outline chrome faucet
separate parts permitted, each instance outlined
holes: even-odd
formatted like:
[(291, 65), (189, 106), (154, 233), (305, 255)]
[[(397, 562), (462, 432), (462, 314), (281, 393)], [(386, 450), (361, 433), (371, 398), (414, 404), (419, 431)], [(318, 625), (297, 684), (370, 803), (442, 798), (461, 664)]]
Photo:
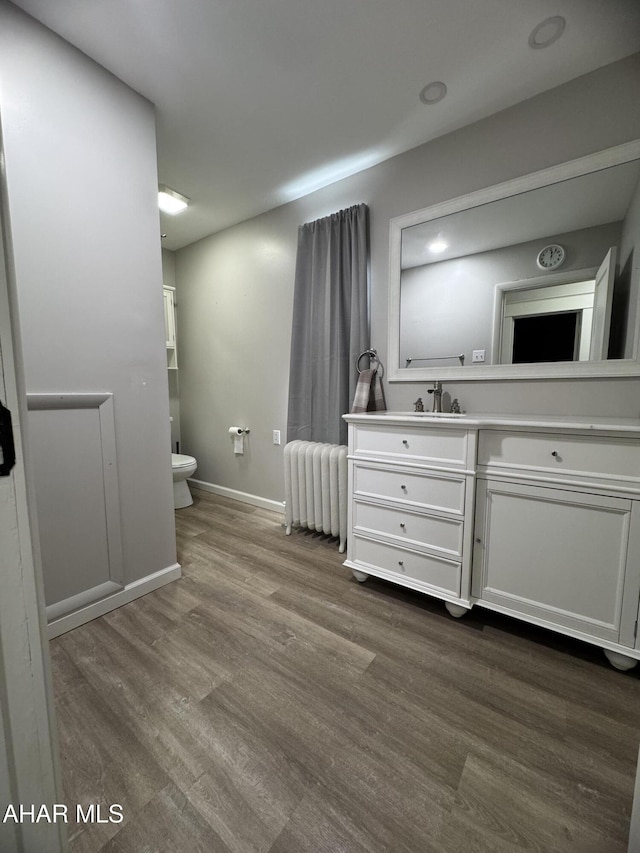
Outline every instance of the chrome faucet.
[(436, 413), (442, 413), (442, 381), (435, 381), (433, 388), (428, 390), (428, 394), (433, 394), (433, 407), (432, 411)]

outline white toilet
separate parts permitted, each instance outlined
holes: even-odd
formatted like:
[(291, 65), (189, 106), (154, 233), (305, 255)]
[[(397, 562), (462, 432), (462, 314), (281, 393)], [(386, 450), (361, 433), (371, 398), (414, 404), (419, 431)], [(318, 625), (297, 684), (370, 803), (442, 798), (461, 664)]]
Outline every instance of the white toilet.
[(172, 453), (172, 466), (174, 501), (174, 508), (177, 509), (189, 506), (194, 502), (188, 486), (187, 479), (193, 475), (197, 468), (197, 462), (194, 457), (186, 455)]

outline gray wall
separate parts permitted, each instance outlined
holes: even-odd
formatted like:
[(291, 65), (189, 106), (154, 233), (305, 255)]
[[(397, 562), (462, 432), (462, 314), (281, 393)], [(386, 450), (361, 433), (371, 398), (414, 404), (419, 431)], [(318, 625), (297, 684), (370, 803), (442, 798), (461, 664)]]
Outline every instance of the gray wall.
[[(271, 445), (271, 430), (285, 428), (294, 268), (298, 225), (362, 201), (370, 206), (371, 246), (372, 344), (387, 361), (388, 237), (390, 218), (640, 137), (640, 112), (637, 107), (637, 93), (640, 89), (640, 54), (607, 67), (397, 157), (294, 202), (198, 242), (176, 253), (176, 274), (179, 288), (180, 380), (183, 450), (198, 457), (198, 478), (216, 485), (275, 500), (283, 500), (282, 449)], [(640, 409), (640, 381), (612, 380), (451, 383), (448, 389), (468, 411), (547, 412), (638, 416)], [(404, 409), (424, 391), (424, 383), (386, 384), (388, 408)], [(225, 430), (236, 422), (252, 428), (247, 456), (235, 459)]]
[[(598, 267), (611, 246), (620, 246), (621, 223), (610, 223), (606, 225), (560, 234), (551, 234), (533, 241), (403, 270), (401, 278), (401, 341), (400, 364), (404, 367), (406, 357), (423, 357), (446, 356), (462, 353), (466, 356), (465, 366), (473, 371), (472, 350), (485, 350), (486, 364), (492, 363), (492, 333), (496, 284), (526, 279), (541, 279), (546, 274), (537, 267), (535, 260), (540, 250), (549, 243), (558, 242), (567, 249), (567, 260), (561, 268), (561, 273)], [(416, 367), (434, 366), (424, 362), (417, 362)]]
[[(74, 48), (6, 2), (0, 5), (0, 47), (1, 103), (9, 200), (27, 388), (28, 393), (114, 392), (116, 454), (119, 479), (119, 504), (125, 584), (176, 564), (170, 459), (169, 412), (164, 337), (154, 117), (152, 105)], [(57, 499), (72, 506), (83, 497), (62, 482), (56, 484)], [(47, 512), (46, 500), (37, 494), (39, 514)]]

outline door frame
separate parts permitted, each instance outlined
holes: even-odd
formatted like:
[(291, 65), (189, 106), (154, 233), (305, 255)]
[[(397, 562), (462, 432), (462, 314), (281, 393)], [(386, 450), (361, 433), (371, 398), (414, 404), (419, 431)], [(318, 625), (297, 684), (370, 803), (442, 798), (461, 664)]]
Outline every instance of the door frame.
[[(509, 335), (509, 320), (511, 323), (511, 334), (513, 330), (512, 318), (505, 318), (505, 310), (507, 295), (519, 291), (533, 291), (590, 281), (594, 281), (597, 271), (597, 267), (591, 267), (578, 270), (560, 273), (554, 273), (516, 281), (501, 282), (495, 285), (493, 310), (491, 364), (501, 364), (504, 351), (512, 347), (512, 341), (505, 340)], [(566, 310), (583, 310), (584, 304), (573, 308)], [(587, 338), (587, 348), (590, 337), (590, 334)]]
[[(43, 585), (38, 541), (32, 478), (29, 467), (28, 442), (26, 432), (27, 407), (19, 335), (15, 272), (13, 261), (6, 176), (3, 168), (0, 174), (0, 398), (11, 412), (16, 456), (16, 463), (9, 475), (0, 478), (0, 578), (3, 585), (0, 600), (0, 772), (3, 778), (1, 792), (9, 801), (0, 807), (0, 846), (8, 851), (38, 850), (44, 853), (66, 853), (68, 846), (65, 824), (44, 821), (2, 822), (7, 805), (30, 807), (63, 803), (48, 645), (46, 638)], [(0, 156), (3, 151), (0, 127)]]

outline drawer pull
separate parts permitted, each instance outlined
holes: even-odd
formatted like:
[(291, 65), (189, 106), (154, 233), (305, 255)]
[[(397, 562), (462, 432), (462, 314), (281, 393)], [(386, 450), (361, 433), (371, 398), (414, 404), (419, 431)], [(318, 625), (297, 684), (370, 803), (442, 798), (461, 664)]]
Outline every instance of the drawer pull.
[(401, 484), (400, 488), (402, 489), (400, 490), (406, 491), (407, 489), (407, 488), (406, 484)]
[(405, 529), (406, 526), (404, 522), (400, 522), (400, 527), (403, 529)]
[(399, 560), (398, 563), (398, 567), (399, 565), (400, 569), (404, 571), (404, 562), (403, 560)]
[(554, 457), (558, 457), (558, 452), (556, 451), (554, 451), (550, 454)]
[(402, 442), (405, 447), (408, 447), (408, 440), (404, 439)]

